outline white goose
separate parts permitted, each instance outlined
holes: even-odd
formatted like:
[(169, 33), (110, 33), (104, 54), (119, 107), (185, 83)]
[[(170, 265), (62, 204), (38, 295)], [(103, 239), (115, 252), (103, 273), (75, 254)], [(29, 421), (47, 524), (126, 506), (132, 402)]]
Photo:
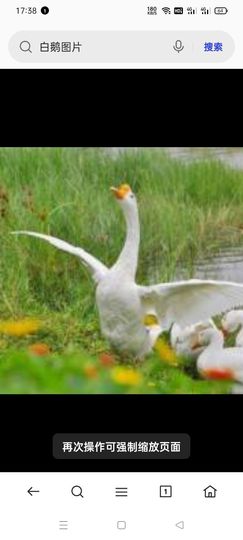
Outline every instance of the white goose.
[(225, 315), (221, 321), (222, 330), (226, 338), (228, 334), (229, 334), (236, 331), (239, 327), (240, 329), (236, 337), (235, 343), (237, 347), (243, 347), (243, 310), (231, 310)]
[[(169, 329), (173, 322), (178, 322), (182, 327), (223, 312), (235, 306), (243, 305), (243, 285), (227, 282), (192, 280), (146, 286), (140, 286), (135, 283), (135, 277), (137, 268), (140, 237), (139, 218), (136, 198), (131, 189), (126, 183), (117, 188), (111, 188), (123, 212), (126, 221), (127, 229), (125, 244), (116, 263), (109, 269), (94, 257), (82, 249), (71, 245), (54, 237), (29, 231), (17, 231), (12, 234), (25, 234), (45, 240), (56, 247), (62, 250), (78, 256), (89, 269), (97, 285), (96, 292), (96, 299), (100, 318), (102, 333), (116, 349), (141, 358), (150, 352), (160, 332), (164, 329)], [(155, 313), (159, 323), (153, 327), (146, 327), (143, 322), (147, 313)]]
[(201, 353), (204, 349), (204, 347), (200, 347), (194, 348), (193, 345), (200, 331), (202, 331), (208, 328), (217, 328), (212, 319), (205, 321), (201, 321), (193, 325), (188, 326), (183, 329), (178, 323), (173, 323), (170, 334), (170, 342), (172, 347), (175, 351), (178, 356), (186, 356), (192, 358), (197, 358)]
[(206, 346), (205, 350), (198, 356), (197, 365), (198, 370), (202, 376), (211, 379), (223, 379), (232, 380), (240, 382), (243, 382), (243, 349), (239, 347), (223, 348), (224, 342), (223, 333), (217, 329), (210, 328), (199, 333), (197, 340), (194, 344), (194, 347), (201, 346)]

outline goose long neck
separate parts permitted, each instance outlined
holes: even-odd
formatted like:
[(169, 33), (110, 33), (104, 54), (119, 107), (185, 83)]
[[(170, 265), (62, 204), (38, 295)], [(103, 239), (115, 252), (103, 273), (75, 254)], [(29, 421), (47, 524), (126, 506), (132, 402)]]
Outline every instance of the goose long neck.
[(126, 208), (124, 213), (126, 224), (126, 230), (127, 228), (125, 244), (117, 261), (116, 266), (120, 269), (124, 270), (132, 279), (135, 279), (138, 261), (139, 246), (140, 238), (140, 231), (138, 211), (137, 207), (135, 206), (130, 208)]

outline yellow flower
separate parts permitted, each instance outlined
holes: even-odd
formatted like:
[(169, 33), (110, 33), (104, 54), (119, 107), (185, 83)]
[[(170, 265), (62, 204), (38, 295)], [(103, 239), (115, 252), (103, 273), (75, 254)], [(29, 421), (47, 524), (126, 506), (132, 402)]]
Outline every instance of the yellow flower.
[(24, 320), (13, 321), (15, 320), (4, 321), (0, 322), (0, 332), (11, 336), (20, 337), (30, 334), (35, 333), (40, 327), (40, 323), (38, 320), (30, 319), (22, 319)]
[(161, 359), (162, 360), (167, 363), (176, 366), (178, 365), (178, 358), (174, 351), (171, 348), (163, 339), (164, 338), (158, 338), (154, 346), (154, 348), (158, 353)]
[(158, 320), (156, 316), (153, 314), (148, 314), (144, 317), (144, 321), (143, 322), (145, 326), (152, 326), (158, 324)]
[(112, 370), (112, 372), (111, 376), (114, 382), (124, 385), (137, 385), (141, 383), (142, 379), (141, 374), (134, 370), (135, 369), (117, 367)]

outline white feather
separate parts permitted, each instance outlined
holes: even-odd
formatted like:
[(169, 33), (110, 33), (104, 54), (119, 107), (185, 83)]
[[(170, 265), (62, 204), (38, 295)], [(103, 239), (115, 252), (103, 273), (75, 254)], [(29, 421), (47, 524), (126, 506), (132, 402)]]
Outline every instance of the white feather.
[(207, 346), (198, 358), (197, 363), (198, 370), (203, 376), (207, 377), (207, 374), (213, 371), (215, 372), (215, 378), (217, 378), (217, 370), (219, 374), (225, 372), (226, 372), (231, 379), (239, 382), (243, 382), (243, 351), (242, 347), (224, 348), (224, 340), (222, 332), (217, 329), (210, 328), (199, 333), (198, 341), (198, 345)]
[(187, 326), (183, 329), (181, 327), (178, 323), (173, 323), (170, 334), (170, 339), (171, 345), (178, 355), (186, 356), (192, 358), (196, 359), (204, 349), (203, 347), (194, 349), (193, 345), (197, 339), (200, 332), (205, 329), (210, 328), (217, 328), (212, 319), (205, 321), (201, 321), (193, 325)]
[(108, 270), (108, 268), (96, 258), (91, 255), (81, 248), (80, 247), (76, 247), (64, 241), (52, 236), (38, 233), (30, 231), (15, 231), (11, 234), (20, 235), (26, 235), (36, 237), (46, 241), (52, 245), (63, 251), (70, 253), (80, 258), (83, 264), (88, 267), (95, 281), (98, 282), (104, 277)]
[(137, 203), (134, 195), (129, 187), (124, 185), (119, 188), (112, 188), (122, 208), (126, 222), (127, 228), (126, 240), (120, 255), (113, 267), (109, 269), (94, 257), (81, 248), (73, 246), (55, 237), (28, 231), (18, 231), (13, 234), (25, 234), (45, 240), (59, 249), (78, 256), (81, 260), (90, 270), (94, 279), (98, 284), (96, 291), (96, 297), (100, 318), (102, 332), (112, 345), (118, 349), (132, 354), (137, 357), (141, 357), (150, 352), (156, 332), (144, 326), (144, 314), (155, 312), (161, 329), (169, 329), (172, 323), (177, 322), (182, 327), (195, 323), (201, 320), (206, 320), (214, 315), (224, 312), (230, 308), (243, 305), (243, 284), (224, 282), (200, 280), (191, 280), (172, 283), (164, 283), (147, 287), (136, 285), (135, 278), (137, 267), (140, 232)]
[(232, 310), (227, 313), (226, 314), (221, 321), (222, 328), (228, 333), (234, 332), (239, 328), (240, 328), (239, 332), (237, 334), (235, 342), (236, 346), (243, 347), (243, 311), (241, 310)]
[(176, 321), (183, 327), (195, 323), (200, 320), (205, 320), (213, 316), (224, 312), (231, 307), (243, 306), (243, 284), (220, 281), (191, 279), (187, 281), (165, 283), (149, 286), (138, 286), (138, 292), (142, 302), (146, 307), (146, 303), (153, 306), (160, 322), (166, 319), (168, 325)]

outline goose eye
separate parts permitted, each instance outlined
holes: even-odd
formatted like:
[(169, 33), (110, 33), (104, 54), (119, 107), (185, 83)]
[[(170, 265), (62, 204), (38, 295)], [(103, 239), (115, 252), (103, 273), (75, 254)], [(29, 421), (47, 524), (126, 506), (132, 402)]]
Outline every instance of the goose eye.
[(134, 195), (132, 194), (130, 194), (130, 198), (134, 198)]

